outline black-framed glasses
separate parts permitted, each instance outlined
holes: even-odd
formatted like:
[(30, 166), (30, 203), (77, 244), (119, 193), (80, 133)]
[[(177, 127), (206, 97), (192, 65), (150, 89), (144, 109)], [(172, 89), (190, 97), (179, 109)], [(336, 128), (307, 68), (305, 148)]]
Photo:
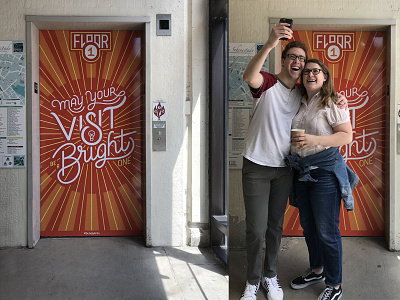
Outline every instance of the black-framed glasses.
[(303, 75), (309, 75), (309, 74), (311, 71), (314, 76), (315, 76), (319, 74), (322, 70), (319, 68), (313, 68), (315, 69), (310, 70), (312, 69), (303, 69)]
[(294, 54), (288, 54), (285, 56), (291, 60), (296, 61), (294, 60), (299, 59), (300, 62), (305, 62), (306, 58), (307, 57), (302, 56), (298, 56)]

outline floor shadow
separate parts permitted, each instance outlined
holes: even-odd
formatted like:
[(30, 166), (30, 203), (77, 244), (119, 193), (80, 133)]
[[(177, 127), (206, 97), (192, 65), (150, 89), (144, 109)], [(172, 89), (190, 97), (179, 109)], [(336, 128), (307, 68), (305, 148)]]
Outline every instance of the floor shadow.
[[(399, 299), (400, 289), (400, 252), (390, 252), (385, 237), (342, 237), (343, 249), (343, 299)], [(307, 247), (303, 237), (283, 237), (278, 259), (278, 278), (284, 292), (284, 299), (317, 299), (319, 295), (325, 287), (324, 283), (316, 284), (301, 290), (293, 290), (290, 286), (290, 281), (304, 272), (309, 267)], [(246, 253), (244, 249), (230, 249), (229, 254), (230, 263), (229, 266), (229, 299), (239, 299), (245, 285), (247, 265), (246, 260)], [(260, 300), (268, 299), (266, 293), (261, 287), (256, 298)]]
[(12, 248), (0, 249), (0, 299), (108, 299), (217, 299), (226, 300), (228, 296), (228, 285), (227, 272), (223, 264), (212, 251), (211, 248), (181, 247), (146, 247), (142, 237), (85, 237), (83, 238), (42, 238), (34, 249), (20, 248)]
[(145, 247), (142, 239), (134, 238), (53, 238), (41, 239), (34, 249), (18, 248), (9, 248), (0, 250), (0, 299), (168, 299), (164, 290), (155, 255), (151, 249)]

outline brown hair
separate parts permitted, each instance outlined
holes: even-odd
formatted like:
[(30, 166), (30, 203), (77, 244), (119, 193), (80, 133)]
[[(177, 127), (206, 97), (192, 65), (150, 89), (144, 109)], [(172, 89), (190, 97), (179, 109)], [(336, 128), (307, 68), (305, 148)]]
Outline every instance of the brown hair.
[[(318, 64), (321, 68), (321, 71), (325, 74), (326, 78), (326, 79), (321, 88), (319, 101), (321, 107), (326, 107), (324, 106), (330, 107), (330, 103), (328, 103), (332, 100), (335, 104), (338, 97), (333, 84), (332, 77), (329, 70), (325, 64), (321, 61), (317, 59), (310, 59), (306, 62), (309, 63), (314, 63)], [(299, 87), (302, 95), (303, 96), (307, 94), (307, 92), (304, 86), (303, 81), (303, 74), (301, 77), (301, 83)]]
[(308, 51), (307, 47), (305, 43), (301, 41), (293, 41), (287, 44), (282, 52), (281, 58), (284, 59), (286, 58), (287, 54), (288, 51), (292, 48), (298, 48), (303, 49), (306, 55), (306, 63), (307, 61), (307, 51)]

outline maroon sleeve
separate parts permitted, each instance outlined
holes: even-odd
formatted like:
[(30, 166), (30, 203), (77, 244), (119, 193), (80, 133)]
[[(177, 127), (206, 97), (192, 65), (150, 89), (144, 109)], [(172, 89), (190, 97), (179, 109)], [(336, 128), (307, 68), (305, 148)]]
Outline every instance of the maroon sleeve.
[(253, 98), (260, 98), (260, 97), (264, 91), (265, 91), (271, 87), (277, 82), (277, 78), (272, 74), (268, 73), (264, 71), (260, 71), (260, 73), (263, 77), (263, 82), (260, 87), (256, 89), (249, 86), (251, 94), (252, 94)]

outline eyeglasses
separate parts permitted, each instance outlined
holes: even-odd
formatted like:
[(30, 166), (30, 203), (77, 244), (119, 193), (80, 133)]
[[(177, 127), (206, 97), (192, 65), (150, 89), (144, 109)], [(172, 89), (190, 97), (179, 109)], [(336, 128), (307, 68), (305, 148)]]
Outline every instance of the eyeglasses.
[(298, 58), (300, 62), (305, 62), (306, 58), (303, 56), (298, 56), (294, 54), (288, 54), (285, 56), (291, 60), (295, 61)]
[(322, 70), (318, 68), (315, 68), (311, 70), (309, 69), (303, 69), (303, 75), (309, 75), (309, 74), (311, 71), (314, 76), (315, 76), (319, 74)]

